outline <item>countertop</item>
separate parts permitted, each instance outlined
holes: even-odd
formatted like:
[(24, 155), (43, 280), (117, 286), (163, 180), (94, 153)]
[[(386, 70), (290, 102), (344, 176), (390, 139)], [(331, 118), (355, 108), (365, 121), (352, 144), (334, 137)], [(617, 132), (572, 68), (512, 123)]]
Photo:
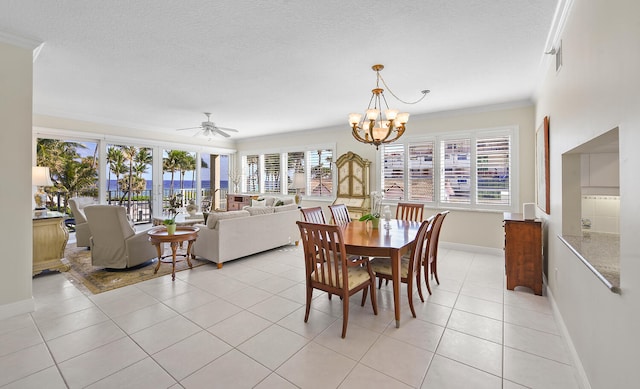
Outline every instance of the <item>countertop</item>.
[(584, 231), (582, 236), (563, 235), (558, 237), (597, 275), (602, 276), (601, 280), (615, 293), (619, 293), (620, 287), (620, 234), (602, 233)]

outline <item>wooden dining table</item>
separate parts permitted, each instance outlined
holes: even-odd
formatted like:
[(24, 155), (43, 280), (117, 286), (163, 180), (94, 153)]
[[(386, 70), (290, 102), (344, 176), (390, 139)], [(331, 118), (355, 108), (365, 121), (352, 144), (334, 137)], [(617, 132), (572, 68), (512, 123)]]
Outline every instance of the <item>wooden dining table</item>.
[(408, 253), (413, 245), (420, 227), (419, 222), (390, 219), (389, 228), (385, 228), (385, 222), (381, 220), (377, 229), (372, 228), (372, 223), (364, 222), (355, 220), (343, 225), (343, 237), (347, 254), (375, 257), (390, 257), (392, 261), (392, 273), (394, 305), (396, 328), (400, 327), (400, 297), (401, 259), (402, 255)]

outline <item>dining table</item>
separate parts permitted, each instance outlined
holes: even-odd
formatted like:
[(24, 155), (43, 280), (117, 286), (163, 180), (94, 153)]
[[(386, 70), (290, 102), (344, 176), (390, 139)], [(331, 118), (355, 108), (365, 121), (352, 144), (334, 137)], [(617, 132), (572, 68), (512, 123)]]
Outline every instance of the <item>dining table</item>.
[(373, 228), (372, 223), (364, 221), (355, 220), (342, 225), (343, 238), (347, 253), (353, 255), (375, 257), (390, 257), (392, 261), (392, 276), (394, 308), (396, 327), (400, 327), (400, 299), (401, 259), (403, 255), (408, 253), (414, 244), (421, 222), (391, 219), (387, 222), (381, 220), (377, 228)]

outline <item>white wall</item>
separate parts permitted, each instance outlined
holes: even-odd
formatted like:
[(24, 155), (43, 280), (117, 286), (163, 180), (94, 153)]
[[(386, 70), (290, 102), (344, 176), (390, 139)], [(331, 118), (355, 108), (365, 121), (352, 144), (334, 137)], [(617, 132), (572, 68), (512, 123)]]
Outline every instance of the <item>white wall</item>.
[[(514, 173), (520, 177), (520, 200), (516, 208), (522, 210), (522, 202), (534, 202), (534, 150), (531, 146), (534, 142), (534, 107), (529, 104), (521, 104), (517, 107), (489, 107), (467, 111), (446, 112), (435, 115), (412, 116), (402, 139), (437, 133), (501, 127), (515, 125), (519, 127), (520, 147), (518, 151), (519, 171)], [(345, 125), (341, 126), (287, 134), (240, 140), (236, 143), (239, 154), (246, 152), (320, 144), (337, 143), (337, 157), (349, 151), (356, 153), (372, 162), (371, 169), (371, 189), (375, 190), (380, 181), (376, 164), (376, 147), (357, 142), (352, 136), (345, 115)], [(443, 226), (441, 238), (444, 242), (466, 245), (481, 246), (496, 249), (502, 249), (504, 241), (502, 223), (503, 216), (501, 212), (456, 211), (451, 213)], [(428, 209), (425, 214), (436, 213), (436, 209)], [(316, 204), (307, 201), (302, 204), (307, 206)]]
[[(637, 200), (640, 190), (640, 182), (637, 178), (640, 158), (637, 148), (640, 143), (640, 72), (640, 46), (637, 41), (640, 34), (640, 3), (632, 0), (610, 2), (606, 0), (574, 0), (573, 8), (561, 37), (563, 50), (563, 65), (557, 75), (551, 64), (541, 87), (537, 104), (536, 121), (538, 125), (546, 114), (550, 116), (551, 214), (548, 218), (549, 238), (549, 267), (551, 274), (557, 268), (557, 277), (549, 277), (549, 286), (576, 351), (592, 388), (619, 388), (635, 386), (640, 382), (640, 370), (637, 366), (640, 337), (637, 332), (640, 327), (640, 252), (637, 240), (640, 235), (640, 204)], [(612, 293), (556, 238), (562, 231), (562, 153), (610, 130), (619, 127), (620, 159), (620, 171), (621, 295)]]
[(0, 109), (0, 164), (3, 168), (2, 189), (0, 193), (0, 214), (4, 220), (9, 222), (0, 224), (0, 245), (3, 249), (0, 264), (2, 271), (0, 286), (0, 319), (33, 310), (31, 283), (32, 265), (32, 187), (31, 183), (32, 143), (31, 131), (32, 113), (32, 48), (24, 48), (0, 42)]

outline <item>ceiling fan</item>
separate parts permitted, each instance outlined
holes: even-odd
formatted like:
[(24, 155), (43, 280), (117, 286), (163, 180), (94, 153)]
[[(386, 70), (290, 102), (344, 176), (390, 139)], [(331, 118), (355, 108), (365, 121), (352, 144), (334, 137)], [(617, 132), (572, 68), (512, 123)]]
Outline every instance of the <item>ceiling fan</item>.
[(181, 131), (188, 130), (197, 129), (201, 130), (197, 132), (193, 135), (195, 136), (203, 135), (208, 138), (212, 138), (214, 136), (218, 134), (223, 136), (227, 138), (231, 136), (226, 132), (238, 132), (238, 130), (229, 128), (221, 127), (217, 126), (215, 123), (210, 121), (210, 117), (211, 113), (207, 112), (204, 112), (207, 118), (207, 120), (201, 123), (200, 127), (193, 127), (187, 128), (177, 129), (177, 131)]

